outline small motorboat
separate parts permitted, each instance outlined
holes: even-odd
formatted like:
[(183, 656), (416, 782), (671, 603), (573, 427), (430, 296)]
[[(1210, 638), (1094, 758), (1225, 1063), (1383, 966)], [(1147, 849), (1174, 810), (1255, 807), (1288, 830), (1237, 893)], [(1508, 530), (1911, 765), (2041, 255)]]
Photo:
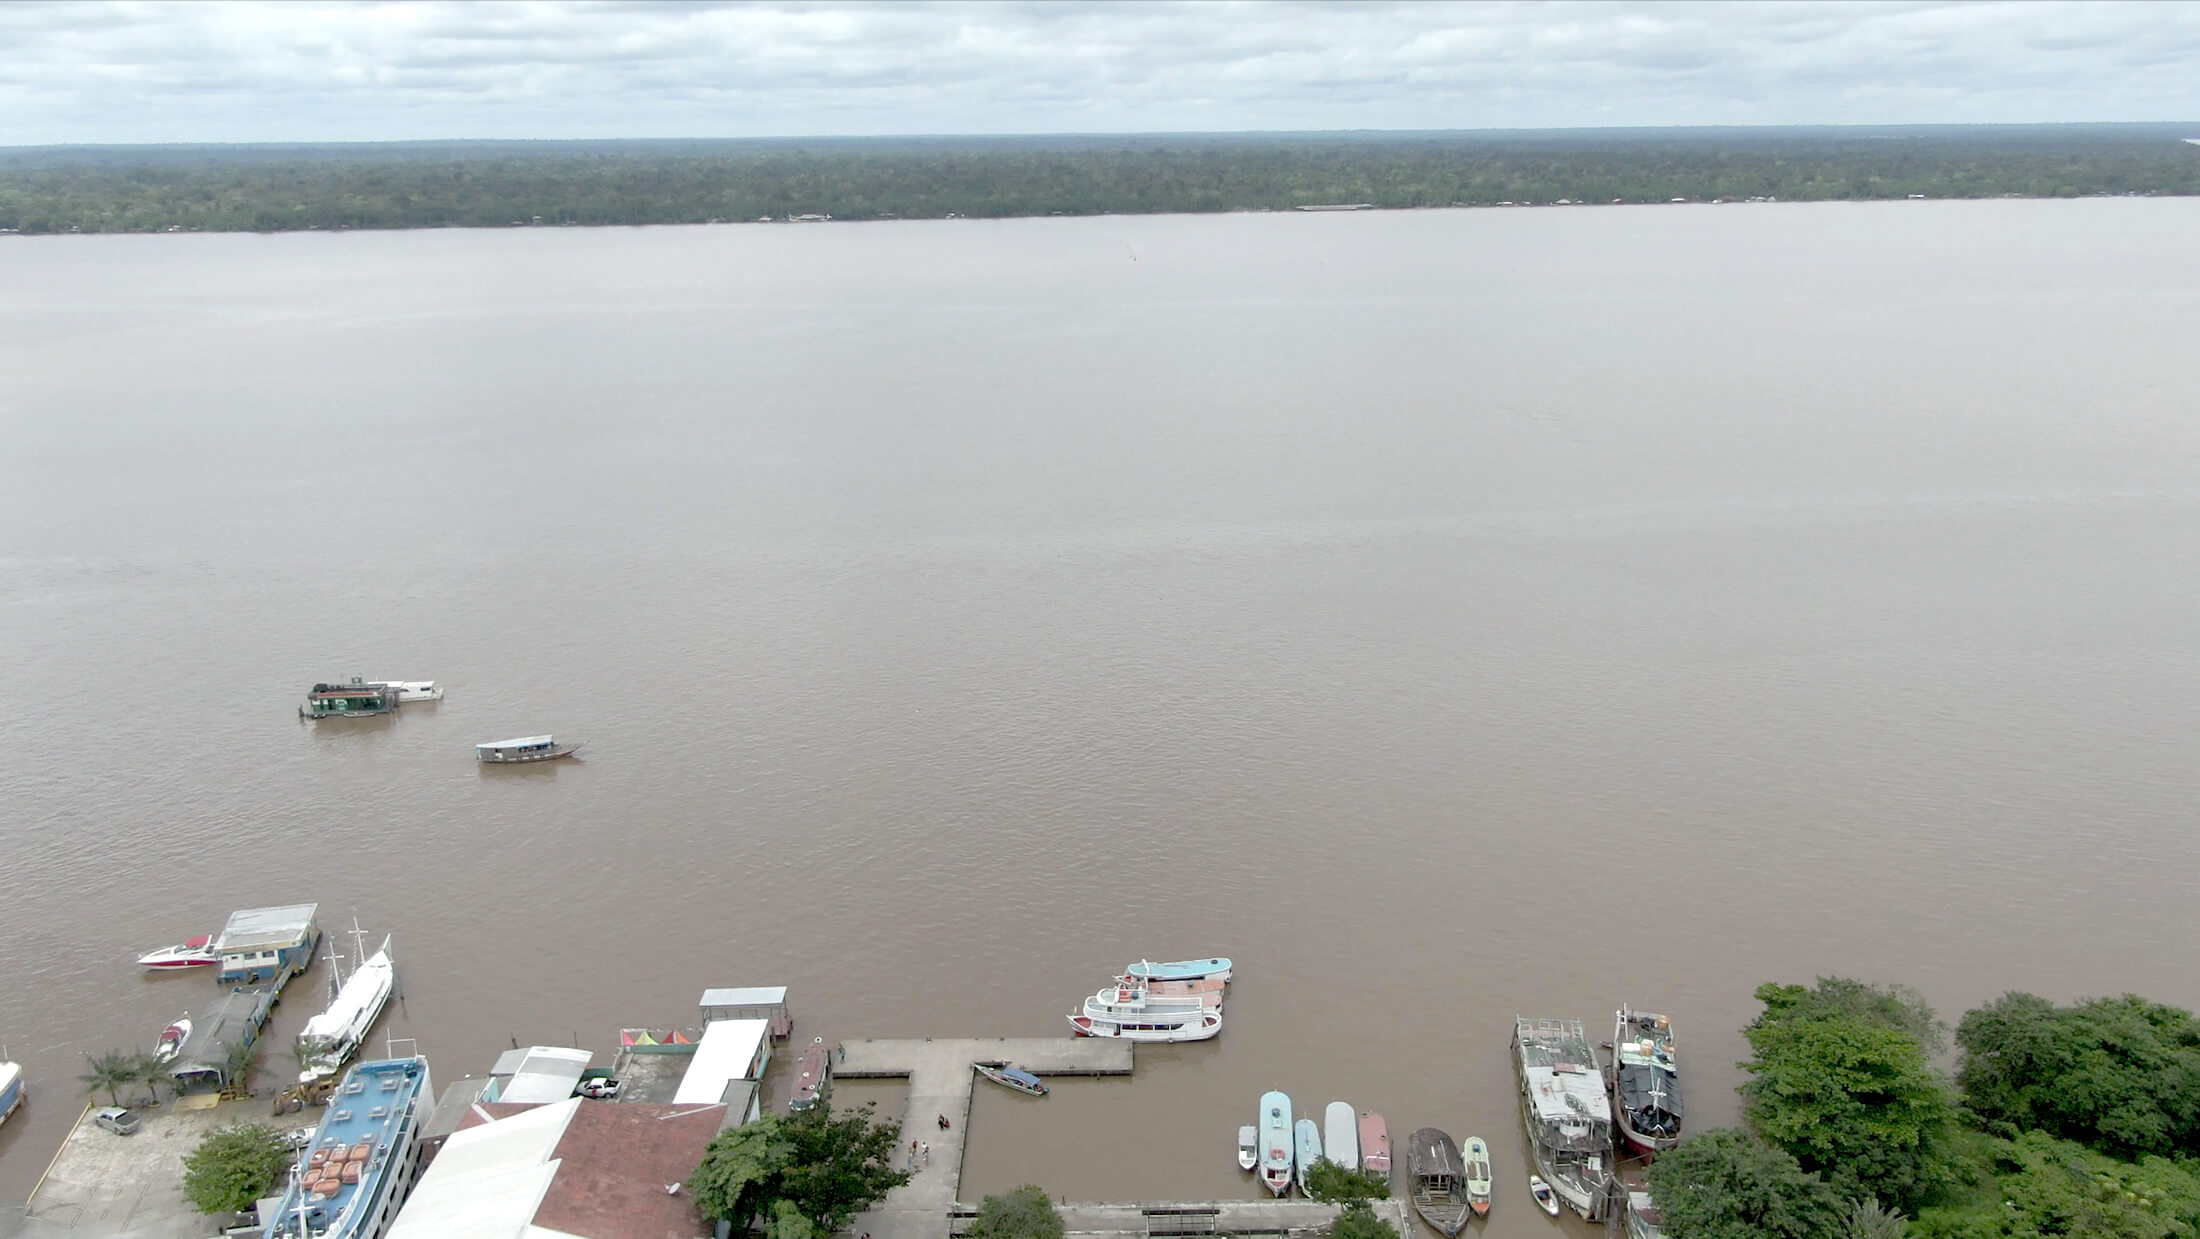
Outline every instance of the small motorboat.
[(1294, 1126), (1297, 1184), (1302, 1194), (1312, 1196), (1307, 1184), (1314, 1165), (1323, 1159), (1320, 1129), (1312, 1118), (1299, 1118)]
[(1033, 1096), (1046, 1096), (1048, 1091), (1046, 1086), (1035, 1074), (1010, 1066), (995, 1066), (988, 1064), (974, 1064), (976, 1072), (985, 1078), (1008, 1088)]
[(1555, 1218), (1559, 1213), (1559, 1204), (1556, 1194), (1549, 1184), (1539, 1175), (1531, 1174), (1529, 1181), (1530, 1191), (1539, 1206), (1548, 1215)]
[(1207, 1040), (1219, 1034), (1222, 1023), (1222, 1012), (1215, 1010), (1189, 1010), (1171, 1013), (1150, 1013), (1118, 1019), (1072, 1013), (1067, 1018), (1078, 1036), (1117, 1037), (1132, 1041), (1175, 1042)]
[(170, 969), (209, 966), (219, 963), (219, 954), (212, 949), (212, 935), (201, 935), (141, 956), (137, 961), (140, 965), (150, 968)]
[(1359, 1117), (1359, 1145), (1362, 1169), (1388, 1176), (1391, 1166), (1391, 1153), (1386, 1121), (1378, 1112), (1366, 1112)]
[(154, 1053), (155, 1062), (164, 1064), (174, 1059), (191, 1033), (193, 1025), (190, 1019), (186, 1016), (169, 1025), (158, 1039)]
[(1252, 1171), (1259, 1161), (1258, 1130), (1254, 1125), (1240, 1126), (1238, 1142), (1238, 1162), (1242, 1170)]
[(1158, 963), (1143, 960), (1125, 969), (1127, 975), (1146, 980), (1185, 980), (1214, 979), (1228, 982), (1232, 973), (1232, 961), (1228, 958), (1209, 959)]
[(1361, 1163), (1355, 1111), (1349, 1103), (1335, 1100), (1326, 1107), (1323, 1132), (1327, 1158), (1345, 1169), (1358, 1171)]
[(1261, 1156), (1260, 1171), (1262, 1182), (1275, 1196), (1280, 1197), (1288, 1192), (1292, 1181), (1293, 1157), (1291, 1145), (1293, 1123), (1291, 1099), (1281, 1091), (1270, 1091), (1261, 1098), (1259, 1127)]
[(1463, 1147), (1465, 1190), (1469, 1204), (1476, 1216), (1487, 1216), (1490, 1208), (1493, 1187), (1488, 1146), (1481, 1137), (1468, 1137)]
[(584, 746), (582, 742), (558, 743), (551, 734), (489, 742), (475, 746), (478, 763), (486, 764), (527, 763), (544, 761), (570, 756)]
[(1470, 1211), (1463, 1189), (1463, 1168), (1457, 1147), (1450, 1136), (1438, 1129), (1426, 1128), (1414, 1131), (1409, 1144), (1409, 1167), (1415, 1210), (1433, 1227), (1446, 1236), (1457, 1236), (1466, 1224)]

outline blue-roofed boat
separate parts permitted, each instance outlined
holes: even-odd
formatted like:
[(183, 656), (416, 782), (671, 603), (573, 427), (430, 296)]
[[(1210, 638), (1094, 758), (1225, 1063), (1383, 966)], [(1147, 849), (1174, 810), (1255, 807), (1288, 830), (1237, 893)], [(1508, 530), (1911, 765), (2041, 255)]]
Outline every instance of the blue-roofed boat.
[(1211, 958), (1207, 959), (1158, 963), (1142, 960), (1126, 969), (1125, 974), (1133, 978), (1156, 980), (1192, 980), (1208, 978), (1224, 981), (1231, 979), (1232, 961), (1228, 958)]
[(330, 1098), (327, 1111), (293, 1172), (279, 1209), (263, 1231), (263, 1239), (374, 1239), (388, 1228), (418, 1168), (417, 1132), (433, 1111), (434, 1099), (425, 1057), (363, 1062), (351, 1068)]
[(1275, 1196), (1284, 1196), (1290, 1189), (1293, 1167), (1292, 1136), (1293, 1123), (1291, 1098), (1279, 1091), (1270, 1091), (1261, 1097), (1259, 1131), (1260, 1169), (1262, 1181)]
[(24, 1093), (21, 1065), (11, 1061), (0, 1061), (0, 1123), (4, 1123), (6, 1119), (22, 1102)]
[(1295, 1125), (1295, 1137), (1298, 1187), (1303, 1194), (1312, 1195), (1308, 1188), (1308, 1179), (1315, 1163), (1323, 1158), (1319, 1124), (1312, 1118), (1300, 1118)]
[(998, 1066), (980, 1063), (974, 1065), (977, 1072), (986, 1079), (1023, 1093), (1035, 1096), (1046, 1096), (1048, 1091), (1045, 1085), (1035, 1074), (1010, 1066)]

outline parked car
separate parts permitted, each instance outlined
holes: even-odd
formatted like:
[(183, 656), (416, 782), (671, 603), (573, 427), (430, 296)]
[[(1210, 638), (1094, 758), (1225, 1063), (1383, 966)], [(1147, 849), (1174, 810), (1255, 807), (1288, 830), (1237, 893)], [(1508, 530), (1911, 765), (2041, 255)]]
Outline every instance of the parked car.
[(313, 1143), (316, 1128), (307, 1126), (287, 1128), (282, 1134), (287, 1147), (293, 1150), (302, 1150)]
[(127, 1108), (109, 1106), (94, 1110), (93, 1119), (96, 1125), (119, 1135), (131, 1135), (138, 1131), (141, 1125), (141, 1119)]
[(583, 1097), (599, 1099), (616, 1099), (622, 1088), (622, 1082), (616, 1078), (600, 1077), (586, 1080), (581, 1083), (578, 1092)]

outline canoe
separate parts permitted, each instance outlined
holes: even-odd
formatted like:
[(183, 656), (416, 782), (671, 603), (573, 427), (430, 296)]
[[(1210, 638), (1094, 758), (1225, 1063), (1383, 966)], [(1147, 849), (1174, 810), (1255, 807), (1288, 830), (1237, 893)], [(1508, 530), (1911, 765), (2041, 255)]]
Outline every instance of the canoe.
[(1465, 1191), (1470, 1205), (1476, 1216), (1486, 1216), (1489, 1211), (1493, 1187), (1488, 1146), (1481, 1137), (1468, 1137), (1463, 1147)]
[(1323, 1156), (1319, 1126), (1310, 1118), (1297, 1119), (1294, 1129), (1296, 1150), (1297, 1182), (1302, 1194), (1312, 1195), (1308, 1189), (1308, 1179), (1313, 1167)]
[(1281, 1091), (1271, 1091), (1262, 1095), (1259, 1114), (1260, 1171), (1263, 1184), (1276, 1196), (1284, 1196), (1290, 1188), (1293, 1168), (1292, 1135), (1293, 1122), (1291, 1099)]
[(1359, 1117), (1359, 1144), (1362, 1168), (1388, 1177), (1391, 1167), (1390, 1143), (1384, 1118), (1377, 1112), (1367, 1112)]
[(1344, 1101), (1334, 1101), (1326, 1108), (1323, 1134), (1326, 1154), (1329, 1159), (1347, 1170), (1359, 1170), (1361, 1161), (1358, 1142), (1356, 1114), (1352, 1106)]
[(1529, 1182), (1530, 1191), (1539, 1206), (1550, 1216), (1556, 1218), (1559, 1213), (1559, 1204), (1555, 1193), (1549, 1184), (1539, 1175), (1531, 1174)]
[(1238, 1162), (1241, 1169), (1249, 1171), (1254, 1169), (1259, 1160), (1259, 1146), (1258, 1129), (1254, 1125), (1240, 1126), (1239, 1133)]
[(1457, 1236), (1467, 1221), (1471, 1208), (1464, 1194), (1463, 1165), (1457, 1146), (1448, 1134), (1432, 1127), (1414, 1131), (1409, 1142), (1409, 1165), (1413, 1200), (1416, 1210), (1433, 1227), (1447, 1236)]
[(1193, 980), (1211, 978), (1228, 981), (1232, 972), (1232, 961), (1226, 957), (1209, 959), (1158, 963), (1142, 960), (1126, 968), (1124, 974), (1144, 979), (1165, 980)]
[(1009, 1088), (1033, 1096), (1046, 1096), (1048, 1091), (1046, 1086), (1036, 1075), (1011, 1066), (995, 1066), (988, 1064), (980, 1063), (974, 1065), (976, 1071), (985, 1078)]

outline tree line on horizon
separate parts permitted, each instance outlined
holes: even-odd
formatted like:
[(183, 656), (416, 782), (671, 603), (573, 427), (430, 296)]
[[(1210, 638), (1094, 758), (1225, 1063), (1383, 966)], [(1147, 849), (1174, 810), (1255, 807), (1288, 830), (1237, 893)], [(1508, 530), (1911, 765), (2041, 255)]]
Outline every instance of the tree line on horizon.
[(1783, 200), (2200, 195), (2200, 150), (2174, 125), (1300, 135), (1168, 135), (1081, 137), (20, 148), (0, 149), (0, 229), (24, 234), (733, 223), (806, 214), (845, 220), (1253, 211), (1353, 202), (1388, 208), (1771, 198)]

